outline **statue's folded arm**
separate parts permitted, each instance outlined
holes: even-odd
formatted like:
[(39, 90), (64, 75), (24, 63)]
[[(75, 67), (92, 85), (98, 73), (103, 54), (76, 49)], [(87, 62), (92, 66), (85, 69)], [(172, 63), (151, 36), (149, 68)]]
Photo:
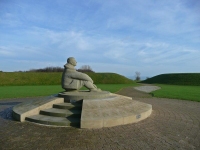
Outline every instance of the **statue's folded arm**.
[(92, 82), (93, 84), (93, 80), (86, 74), (78, 72), (72, 72), (74, 73), (69, 73), (71, 74), (67, 76), (69, 76), (73, 79), (83, 80)]

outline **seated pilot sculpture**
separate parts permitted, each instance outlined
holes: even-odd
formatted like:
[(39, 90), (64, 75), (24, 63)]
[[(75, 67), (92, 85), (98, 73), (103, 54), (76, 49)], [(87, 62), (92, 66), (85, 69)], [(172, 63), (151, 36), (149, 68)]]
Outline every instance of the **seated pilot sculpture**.
[(90, 92), (98, 92), (102, 90), (100, 89), (99, 89), (93, 84), (93, 80), (86, 74), (76, 71), (75, 67), (77, 63), (75, 59), (76, 58), (70, 57), (67, 60), (67, 64), (64, 65), (64, 70), (62, 76), (62, 88), (66, 90), (67, 92), (70, 91), (76, 91), (80, 89), (80, 88), (84, 86), (90, 90)]

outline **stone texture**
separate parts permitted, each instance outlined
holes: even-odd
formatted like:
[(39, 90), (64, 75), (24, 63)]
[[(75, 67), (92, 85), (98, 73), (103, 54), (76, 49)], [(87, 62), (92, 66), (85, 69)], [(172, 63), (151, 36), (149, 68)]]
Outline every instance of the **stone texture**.
[(58, 94), (59, 97), (63, 97), (66, 103), (67, 102), (74, 102), (79, 101), (85, 99), (89, 99), (104, 98), (110, 96), (110, 92), (106, 91), (95, 92), (91, 92), (87, 90), (80, 90), (82, 91), (70, 92), (62, 92)]
[(25, 119), (26, 117), (39, 114), (40, 110), (46, 109), (48, 108), (52, 108), (53, 104), (60, 103), (64, 102), (64, 98), (60, 98), (56, 97), (52, 96), (54, 97), (47, 98), (42, 100), (32, 100), (24, 102), (13, 107), (13, 117), (17, 120), (21, 121), (21, 122), (25, 121)]
[(112, 94), (113, 97), (107, 98), (89, 100), (91, 99), (84, 99), (83, 102), (81, 118), (81, 128), (96, 128), (109, 127), (137, 122), (147, 118), (151, 113), (152, 109), (152, 106), (148, 104), (140, 102), (133, 100), (129, 97), (121, 96), (122, 95)]
[(75, 59), (76, 58), (70, 57), (67, 59), (67, 63), (64, 66), (64, 70), (62, 76), (62, 80), (61, 85), (62, 83), (62, 88), (66, 90), (67, 91), (74, 91), (79, 90), (83, 85), (91, 91), (93, 91), (97, 92), (101, 91), (101, 90), (97, 88), (95, 84), (93, 84), (93, 81), (87, 74), (76, 71), (75, 67), (77, 63)]
[(81, 110), (74, 110), (64, 109), (52, 108), (48, 108), (50, 109), (45, 109), (40, 111), (40, 114), (42, 114), (50, 116), (65, 117), (67, 117), (73, 115), (78, 115), (78, 117), (81, 113)]
[(80, 118), (71, 118), (59, 117), (49, 116), (38, 114), (40, 115), (35, 115), (27, 117), (26, 118), (27, 121), (32, 121), (30, 122), (38, 123), (42, 125), (48, 125), (59, 126), (63, 126), (68, 127), (76, 125), (78, 128), (80, 125)]
[[(24, 121), (25, 120), (33, 122), (47, 125), (68, 126), (72, 123), (69, 119), (75, 120), (79, 120), (80, 128), (96, 128), (109, 127), (127, 124), (130, 123), (134, 123), (144, 119), (148, 117), (151, 113), (152, 107), (151, 105), (135, 101), (128, 97), (111, 93), (106, 91), (96, 92), (91, 92), (84, 91), (80, 92), (64, 92), (64, 95), (59, 95), (64, 97), (65, 101), (69, 100), (73, 100), (73, 103), (68, 103), (64, 102), (63, 98), (51, 97), (53, 98), (42, 100), (34, 100), (26, 102), (16, 105), (13, 109), (13, 115), (16, 120)], [(68, 97), (66, 100), (66, 94)], [(80, 107), (82, 103), (83, 107)]]

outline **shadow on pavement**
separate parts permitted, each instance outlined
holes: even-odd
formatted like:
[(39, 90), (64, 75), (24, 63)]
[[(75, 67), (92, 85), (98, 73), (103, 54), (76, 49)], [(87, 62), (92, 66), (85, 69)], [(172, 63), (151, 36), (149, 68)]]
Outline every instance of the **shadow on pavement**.
[(9, 105), (8, 106), (10, 105), (10, 107), (6, 108), (2, 111), (0, 113), (0, 117), (7, 120), (13, 120), (14, 121), (13, 117), (12, 116), (12, 110), (15, 104), (16, 105), (20, 103), (22, 102), (2, 102), (4, 103), (0, 103), (0, 107), (1, 106)]
[(22, 102), (3, 102), (5, 103), (0, 103), (0, 105), (16, 105)]

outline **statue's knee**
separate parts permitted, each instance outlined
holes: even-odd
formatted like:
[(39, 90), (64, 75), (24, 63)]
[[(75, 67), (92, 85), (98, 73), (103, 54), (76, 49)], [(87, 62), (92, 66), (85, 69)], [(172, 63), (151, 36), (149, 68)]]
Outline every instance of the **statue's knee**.
[(89, 81), (83, 81), (84, 84), (91, 84), (91, 82)]

